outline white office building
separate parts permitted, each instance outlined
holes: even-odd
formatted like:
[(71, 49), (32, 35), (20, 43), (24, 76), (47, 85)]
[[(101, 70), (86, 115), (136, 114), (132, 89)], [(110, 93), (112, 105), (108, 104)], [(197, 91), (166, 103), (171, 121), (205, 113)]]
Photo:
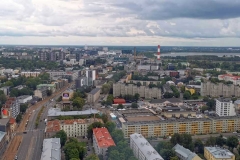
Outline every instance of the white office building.
[(51, 138), (49, 139), (44, 139), (43, 143), (43, 147), (41, 156), (41, 160), (61, 160), (61, 149), (60, 138)]
[(236, 113), (234, 104), (230, 98), (218, 98), (220, 99), (216, 99), (216, 114), (220, 116), (236, 116)]
[(135, 157), (139, 160), (163, 160), (163, 159), (158, 153), (151, 145), (141, 134), (135, 133), (131, 135), (130, 136), (130, 147), (133, 151)]

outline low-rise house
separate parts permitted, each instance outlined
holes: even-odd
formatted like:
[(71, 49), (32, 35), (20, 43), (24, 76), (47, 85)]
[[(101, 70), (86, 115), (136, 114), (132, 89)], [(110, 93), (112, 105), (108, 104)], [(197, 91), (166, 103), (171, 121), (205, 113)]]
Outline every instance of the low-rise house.
[(235, 160), (235, 155), (233, 153), (226, 149), (219, 147), (204, 147), (204, 156), (206, 159), (207, 160)]
[(182, 146), (178, 144), (176, 144), (173, 148), (173, 149), (175, 152), (177, 157), (181, 160), (202, 160), (196, 153), (192, 152), (188, 149), (187, 149)]

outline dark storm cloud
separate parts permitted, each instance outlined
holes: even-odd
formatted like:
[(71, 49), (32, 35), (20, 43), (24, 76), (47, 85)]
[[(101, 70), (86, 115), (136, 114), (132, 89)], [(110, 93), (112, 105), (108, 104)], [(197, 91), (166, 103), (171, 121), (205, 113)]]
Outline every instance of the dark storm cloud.
[(162, 20), (178, 18), (183, 18), (206, 19), (224, 19), (235, 18), (240, 17), (240, 1), (238, 0), (147, 0), (143, 3), (137, 3), (139, 2), (131, 3), (124, 3), (116, 5), (117, 6), (131, 10), (137, 14), (138, 14), (139, 18), (143, 19), (156, 20)]

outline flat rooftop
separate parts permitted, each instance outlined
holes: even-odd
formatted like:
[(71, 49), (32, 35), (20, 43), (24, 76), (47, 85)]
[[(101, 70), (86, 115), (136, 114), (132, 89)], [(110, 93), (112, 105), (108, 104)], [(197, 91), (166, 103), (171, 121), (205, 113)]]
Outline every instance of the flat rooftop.
[(150, 121), (154, 121), (159, 120), (161, 119), (156, 116), (137, 116), (135, 117), (130, 117), (124, 118), (129, 122), (133, 122), (146, 121), (144, 122)]
[(99, 111), (94, 109), (90, 109), (82, 111), (66, 111), (66, 112), (59, 110), (61, 109), (55, 108), (50, 108), (48, 111), (48, 115), (49, 117), (64, 116), (79, 115), (88, 115), (95, 114), (99, 113)]

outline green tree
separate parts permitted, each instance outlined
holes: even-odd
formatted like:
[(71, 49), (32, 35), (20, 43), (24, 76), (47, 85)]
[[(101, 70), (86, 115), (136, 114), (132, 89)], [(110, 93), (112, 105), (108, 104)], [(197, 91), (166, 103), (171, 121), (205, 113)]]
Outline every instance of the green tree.
[(10, 86), (10, 87), (14, 86), (13, 82), (10, 81), (6, 81), (8, 82), (5, 82), (4, 86)]
[(138, 104), (134, 102), (134, 103), (131, 104), (131, 108), (138, 108)]
[(55, 137), (57, 138), (61, 138), (60, 139), (61, 146), (65, 146), (63, 145), (65, 144), (67, 139), (67, 135), (65, 131), (61, 130), (60, 131), (56, 133)]
[(185, 91), (185, 86), (184, 85), (182, 86), (181, 87), (180, 89), (183, 94)]
[(124, 135), (122, 131), (123, 130), (118, 129), (114, 130), (111, 134), (112, 138), (113, 138), (114, 142), (116, 142), (116, 143), (121, 141), (124, 140)]
[(198, 153), (203, 154), (204, 152), (204, 146), (201, 140), (200, 139), (196, 139), (194, 143), (195, 152)]
[(111, 85), (107, 83), (107, 84), (102, 85), (102, 93), (104, 94), (108, 94), (111, 88)]
[(226, 143), (228, 147), (230, 147), (232, 150), (238, 146), (239, 142), (238, 138), (234, 136), (231, 136), (227, 138), (227, 143)]
[(105, 127), (107, 128), (110, 133), (114, 131), (116, 127), (116, 124), (113, 122), (109, 121), (105, 123)]
[(22, 119), (22, 115), (23, 114), (19, 113), (16, 118), (16, 122), (19, 123)]
[(224, 146), (222, 145), (226, 144), (226, 140), (224, 139), (222, 135), (221, 135), (217, 137), (216, 138), (216, 145), (220, 146)]
[(82, 108), (85, 104), (85, 100), (83, 98), (79, 97), (78, 97), (74, 99), (72, 105), (73, 103), (73, 106), (78, 108), (78, 109), (82, 110)]
[(170, 160), (178, 160), (180, 159), (176, 156), (172, 157), (170, 157)]
[(174, 146), (177, 144), (182, 144), (182, 138), (180, 134), (178, 133), (174, 133), (170, 140), (170, 141), (173, 145)]
[(206, 144), (208, 146), (212, 146), (216, 145), (216, 138), (211, 136), (207, 139)]
[(183, 95), (183, 98), (187, 100), (189, 100), (191, 97), (191, 95), (189, 91), (185, 91)]
[(117, 109), (123, 109), (125, 107), (121, 104), (120, 103), (117, 107)]
[(87, 160), (99, 160), (98, 156), (94, 154), (92, 154), (88, 156), (84, 159)]
[(6, 104), (4, 103), (8, 100), (7, 99), (6, 95), (2, 94), (0, 94), (0, 104)]
[(110, 152), (109, 155), (108, 160), (124, 160), (124, 154), (119, 152), (120, 151), (114, 150)]
[(209, 109), (209, 107), (204, 105), (204, 106), (201, 107), (202, 114), (203, 113), (205, 113), (203, 112)]
[(106, 114), (102, 114), (101, 117), (104, 123), (108, 122), (108, 116)]
[(47, 90), (47, 96), (51, 96), (52, 94), (52, 90), (50, 89), (51, 90)]
[(28, 107), (28, 104), (21, 104), (20, 107), (20, 112), (25, 113)]
[(137, 92), (134, 96), (135, 100), (138, 101), (140, 97), (140, 96)]
[(175, 152), (171, 149), (165, 149), (161, 150), (160, 154), (164, 160), (169, 160), (172, 158), (170, 157), (175, 157)]
[(139, 83), (138, 81), (136, 85), (138, 86), (136, 87), (138, 87), (142, 86), (141, 85), (140, 81)]

